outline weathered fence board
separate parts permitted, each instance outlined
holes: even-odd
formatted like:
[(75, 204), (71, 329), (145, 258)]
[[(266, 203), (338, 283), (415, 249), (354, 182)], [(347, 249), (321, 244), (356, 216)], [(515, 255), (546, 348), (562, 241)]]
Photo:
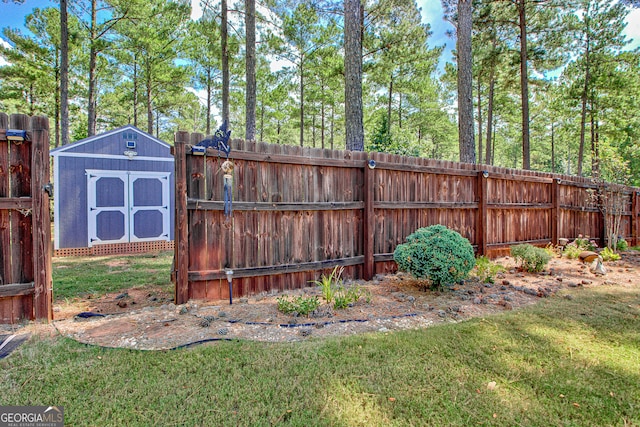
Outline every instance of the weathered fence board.
[[(589, 179), (550, 174), (383, 154), (325, 150), (232, 141), (231, 159), (235, 166), (233, 174), (233, 216), (225, 218), (222, 163), (225, 159), (216, 151), (209, 149), (206, 156), (190, 155), (191, 146), (204, 139), (204, 135), (179, 132), (176, 136), (176, 188), (177, 214), (175, 255), (176, 301), (182, 303), (189, 299), (229, 299), (227, 272), (232, 270), (233, 296), (303, 287), (334, 266), (345, 266), (345, 276), (370, 278), (377, 273), (394, 271), (393, 250), (418, 228), (441, 223), (459, 232), (470, 241), (478, 253), (493, 256), (506, 253), (512, 245), (526, 242), (541, 245), (557, 242), (559, 237), (574, 238), (581, 234), (602, 241), (603, 216), (589, 196), (595, 186)], [(634, 243), (639, 240), (640, 194), (631, 190), (621, 232)]]
[[(0, 323), (14, 323), (24, 319), (37, 319), (50, 321), (52, 317), (51, 242), (51, 234), (49, 208), (49, 197), (45, 190), (45, 186), (49, 181), (49, 144), (48, 121), (45, 117), (29, 117), (25, 115), (16, 114), (9, 116), (0, 112)], [(6, 137), (8, 129), (26, 131), (24, 140)]]

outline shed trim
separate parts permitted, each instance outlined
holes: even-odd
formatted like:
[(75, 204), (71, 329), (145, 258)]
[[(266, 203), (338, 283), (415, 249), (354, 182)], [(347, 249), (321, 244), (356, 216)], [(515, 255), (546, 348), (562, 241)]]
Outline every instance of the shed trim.
[(141, 130), (130, 124), (103, 133), (97, 134), (79, 141), (56, 148), (50, 151), (50, 155), (55, 156), (59, 156), (61, 153), (73, 148), (75, 148), (102, 138), (116, 134), (125, 130), (129, 130), (137, 133), (151, 139), (155, 142), (165, 147), (170, 149), (172, 147), (165, 142)]
[(102, 154), (88, 153), (63, 153), (55, 155), (58, 157), (69, 157), (86, 158), (88, 157), (96, 159), (113, 159), (120, 160), (143, 161), (153, 161), (170, 162), (174, 162), (174, 158), (161, 157), (139, 156), (134, 157), (130, 158), (125, 155)]

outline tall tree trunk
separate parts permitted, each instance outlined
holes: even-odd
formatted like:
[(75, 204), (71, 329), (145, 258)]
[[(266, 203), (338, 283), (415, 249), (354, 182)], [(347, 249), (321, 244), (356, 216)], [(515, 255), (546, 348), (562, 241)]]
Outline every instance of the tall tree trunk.
[(520, 51), (521, 73), (522, 124), (522, 141), (523, 163), (522, 167), (526, 170), (530, 169), (530, 156), (529, 123), (529, 111), (528, 88), (528, 57), (527, 53), (526, 10), (526, 0), (518, 0), (520, 36)]
[(496, 121), (494, 120), (491, 125), (493, 130), (493, 137), (491, 147), (491, 156), (492, 164), (495, 163), (495, 149), (496, 135), (495, 129), (496, 125)]
[(495, 65), (493, 64), (490, 71), (489, 89), (487, 113), (487, 126), (486, 149), (485, 162), (489, 165), (493, 164), (492, 147), (493, 116), (494, 101), (495, 79)]
[(398, 128), (401, 129), (402, 129), (402, 93), (400, 92), (398, 92), (399, 99), (398, 118)]
[(554, 173), (556, 172), (555, 163), (556, 165), (555, 156), (555, 123), (556, 122), (552, 121), (551, 126), (551, 172)]
[(279, 119), (277, 122), (277, 144), (280, 144), (280, 140), (281, 126), (281, 122)]
[(362, 33), (363, 7), (360, 0), (344, 0), (344, 25), (345, 75), (345, 123), (346, 149), (354, 151), (364, 151), (363, 107), (362, 102)]
[(316, 148), (316, 113), (312, 114), (312, 147), (315, 148)]
[(304, 101), (304, 81), (303, 62), (304, 58), (301, 58), (300, 63), (299, 69), (300, 75), (300, 129), (299, 142), (301, 147), (305, 146), (304, 145), (304, 110), (305, 106)]
[(265, 107), (264, 98), (261, 99), (260, 114), (260, 137), (259, 142), (264, 142), (264, 119)]
[(595, 108), (592, 104), (590, 114), (591, 145), (591, 153), (592, 171), (592, 175), (595, 179), (600, 177), (599, 156), (598, 140), (597, 125), (594, 115)]
[(229, 64), (227, 43), (228, 43), (227, 5), (227, 0), (221, 0), (221, 35), (222, 79), (222, 121), (229, 123)]
[(390, 136), (391, 133), (392, 113), (392, 109), (393, 87), (393, 80), (394, 82), (393, 74), (390, 75), (388, 94), (387, 116), (387, 132)]
[(55, 64), (56, 62), (55, 71), (56, 90), (54, 98), (55, 100), (54, 115), (55, 142), (54, 145), (56, 148), (60, 146), (60, 62), (59, 51), (56, 50), (55, 57)]
[(69, 116), (68, 93), (68, 32), (67, 9), (67, 0), (60, 0), (60, 14), (61, 36), (61, 54), (60, 77), (60, 101), (61, 123), (61, 144), (65, 145), (69, 143)]
[(211, 67), (207, 67), (207, 107), (206, 130), (206, 135), (211, 135), (211, 107), (212, 101), (211, 97), (212, 93), (212, 84), (211, 71)]
[(478, 163), (482, 165), (483, 159), (483, 142), (482, 133), (483, 129), (482, 128), (483, 124), (482, 121), (481, 88), (480, 75), (478, 75), (477, 88), (477, 104), (478, 116), (477, 120), (478, 124)]
[(333, 103), (331, 106), (331, 119), (330, 138), (330, 147), (332, 151), (334, 148), (334, 139), (335, 111), (335, 107)]
[(325, 149), (325, 87), (323, 82), (322, 87), (321, 108), (321, 145), (322, 149)]
[(245, 140), (255, 140), (256, 126), (256, 61), (255, 18), (255, 0), (245, 0), (246, 57), (246, 120)]
[(137, 55), (134, 54), (133, 75), (133, 112), (134, 126), (138, 128), (138, 110), (137, 106), (138, 96), (138, 86), (137, 63)]
[(97, 57), (96, 42), (97, 35), (96, 31), (97, 21), (97, 0), (91, 0), (91, 13), (90, 36), (89, 71), (88, 103), (87, 108), (88, 123), (87, 130), (87, 136), (93, 136), (96, 132), (96, 62)]
[(152, 84), (151, 80), (149, 67), (147, 67), (146, 78), (146, 97), (147, 119), (147, 132), (153, 136), (153, 127), (154, 123), (152, 103)]
[(590, 31), (589, 27), (590, 23), (588, 17), (585, 19), (586, 27), (585, 67), (585, 72), (583, 89), (581, 95), (581, 113), (580, 136), (577, 171), (578, 176), (582, 176), (583, 172), (584, 150), (586, 129), (587, 107), (590, 78)]
[(34, 86), (33, 81), (31, 84), (30, 82), (29, 93), (29, 97), (28, 95), (29, 101), (29, 115), (32, 116), (35, 114), (35, 105)]
[(476, 159), (474, 135), (474, 129), (472, 89), (472, 48), (471, 44), (472, 34), (472, 4), (471, 0), (458, 0), (457, 52), (458, 72), (457, 82), (458, 96), (458, 116), (459, 138), (459, 147), (460, 161), (467, 163), (475, 163)]

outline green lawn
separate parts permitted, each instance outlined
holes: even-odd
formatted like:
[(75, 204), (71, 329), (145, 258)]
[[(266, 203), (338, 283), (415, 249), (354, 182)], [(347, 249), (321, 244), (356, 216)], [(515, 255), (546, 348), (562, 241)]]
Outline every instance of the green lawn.
[(297, 343), (273, 344), (246, 342), (221, 342), (180, 350), (152, 352), (97, 348), (79, 344), (68, 339), (35, 337), (0, 363), (0, 405), (64, 405), (67, 425), (150, 426), (267, 426), (271, 425), (320, 426), (460, 426), (481, 425), (516, 426), (639, 426), (640, 418), (640, 288), (606, 287), (576, 290), (571, 300), (556, 296), (528, 309), (415, 331), (381, 333)]
[(83, 296), (98, 297), (106, 293), (119, 291), (133, 287), (149, 285), (159, 285), (168, 290), (174, 289), (170, 279), (173, 250), (159, 253), (128, 255), (80, 257), (57, 257), (53, 259), (52, 270), (54, 289), (54, 300), (60, 300)]

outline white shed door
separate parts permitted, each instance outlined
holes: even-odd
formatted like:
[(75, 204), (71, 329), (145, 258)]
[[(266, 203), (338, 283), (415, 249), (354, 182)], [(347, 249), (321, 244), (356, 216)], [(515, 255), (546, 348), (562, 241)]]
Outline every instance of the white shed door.
[(169, 240), (170, 226), (169, 197), (169, 173), (113, 171), (105, 171), (87, 170), (88, 190), (88, 247), (102, 243), (118, 243), (163, 240)]

